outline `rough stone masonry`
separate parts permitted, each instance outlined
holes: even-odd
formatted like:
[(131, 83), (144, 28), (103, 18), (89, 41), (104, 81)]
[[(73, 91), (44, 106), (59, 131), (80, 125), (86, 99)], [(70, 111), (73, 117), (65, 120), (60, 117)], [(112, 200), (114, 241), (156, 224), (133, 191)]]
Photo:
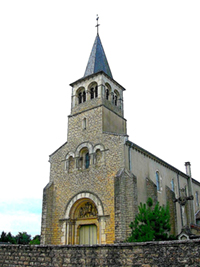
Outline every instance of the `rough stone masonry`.
[(45, 246), (15, 245), (0, 245), (0, 267), (6, 267), (39, 266), (54, 267), (107, 267), (112, 266), (118, 267), (122, 266), (147, 267), (196, 267), (200, 267), (200, 239), (196, 239), (194, 240), (153, 242), (139, 243), (129, 243), (105, 245), (81, 246), (80, 245), (74, 246), (55, 246), (49, 245)]

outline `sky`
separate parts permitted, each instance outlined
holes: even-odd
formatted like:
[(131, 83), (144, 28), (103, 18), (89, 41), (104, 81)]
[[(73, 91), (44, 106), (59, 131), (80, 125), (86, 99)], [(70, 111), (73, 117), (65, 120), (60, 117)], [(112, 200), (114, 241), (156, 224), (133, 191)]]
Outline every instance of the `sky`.
[(71, 88), (69, 84), (83, 77), (89, 56), (96, 36), (96, 15), (99, 14), (99, 33), (114, 79), (126, 89), (124, 93), (124, 115), (127, 120), (127, 130), (130, 140), (185, 173), (184, 162), (191, 161), (192, 177), (200, 181), (199, 155), (200, 145), (200, 132), (199, 121), (200, 107), (199, 103), (200, 71), (200, 0), (170, 0), (166, 1), (144, 0), (140, 1), (130, 0), (121, 1), (107, 0), (96, 1), (84, 0), (65, 1), (37, 0), (1, 0), (0, 5), (0, 112), (1, 116), (0, 161), (1, 166), (0, 179), (0, 231), (11, 232), (14, 236), (19, 232), (25, 231), (33, 236), (40, 233), (43, 189), (49, 181), (49, 155), (67, 141), (67, 124), (71, 106)]

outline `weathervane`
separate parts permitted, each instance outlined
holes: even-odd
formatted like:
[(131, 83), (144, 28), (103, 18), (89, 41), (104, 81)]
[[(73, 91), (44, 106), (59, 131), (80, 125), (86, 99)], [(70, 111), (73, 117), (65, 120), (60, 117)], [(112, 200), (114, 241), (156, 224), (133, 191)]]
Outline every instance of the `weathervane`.
[(98, 28), (100, 25), (101, 24), (98, 24), (99, 17), (98, 14), (96, 19), (97, 21), (97, 25), (94, 27), (97, 27), (97, 35), (99, 33)]

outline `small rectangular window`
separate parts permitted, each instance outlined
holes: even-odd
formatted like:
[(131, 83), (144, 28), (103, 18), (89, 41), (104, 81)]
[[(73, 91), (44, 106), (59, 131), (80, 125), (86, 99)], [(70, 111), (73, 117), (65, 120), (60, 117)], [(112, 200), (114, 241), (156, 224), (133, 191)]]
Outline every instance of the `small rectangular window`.
[(82, 129), (85, 130), (86, 130), (86, 118), (84, 118), (82, 122)]
[(198, 192), (197, 193), (196, 191), (196, 206), (200, 206), (199, 205)]

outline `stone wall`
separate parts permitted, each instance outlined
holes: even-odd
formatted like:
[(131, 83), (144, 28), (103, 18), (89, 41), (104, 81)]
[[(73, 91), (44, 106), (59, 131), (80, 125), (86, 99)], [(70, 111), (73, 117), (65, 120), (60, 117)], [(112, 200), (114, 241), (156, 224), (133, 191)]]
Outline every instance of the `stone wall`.
[(115, 178), (115, 238), (115, 242), (122, 242), (127, 239), (131, 232), (131, 228), (129, 227), (130, 223), (130, 222), (134, 221), (135, 215), (136, 215), (138, 211), (137, 200), (137, 180), (135, 176), (128, 171), (124, 169), (121, 169), (117, 174)]
[[(50, 156), (51, 169), (50, 170), (50, 184), (44, 189), (41, 240), (42, 244), (60, 245), (69, 244), (79, 244), (79, 229), (84, 225), (95, 224), (97, 228), (97, 244), (103, 244), (107, 243), (112, 244), (115, 240), (115, 223), (114, 200), (114, 184), (115, 176), (119, 169), (124, 168), (124, 143), (127, 136), (114, 134), (102, 133), (102, 118), (103, 114), (102, 107), (98, 107), (76, 115), (69, 117), (68, 134), (68, 141)], [(102, 205), (103, 212), (100, 216), (98, 220), (94, 222), (90, 217), (81, 221), (77, 214), (80, 207), (76, 206), (77, 210), (72, 209), (67, 215), (66, 210), (69, 205), (71, 200), (81, 193), (86, 194), (93, 194), (98, 198)], [(88, 149), (90, 156), (90, 162), (89, 169), (79, 165), (82, 158), (81, 152), (84, 147)], [(99, 161), (96, 160), (96, 149), (100, 150), (101, 155)], [(73, 159), (73, 165), (70, 165), (66, 158), (70, 155)], [(76, 201), (80, 204), (86, 197), (81, 196)], [(83, 119), (86, 119), (86, 128), (82, 128)], [(92, 202), (98, 208), (98, 203)], [(88, 201), (92, 200), (87, 197)]]
[(143, 267), (155, 267), (164, 266), (177, 267), (181, 266), (188, 267), (195, 267), (200, 266), (200, 239), (194, 240), (177, 241), (159, 242), (154, 242), (126, 244), (127, 243), (122, 244), (87, 246), (38, 246), (6, 245), (0, 245), (0, 267), (7, 267), (32, 266), (65, 267), (74, 267), (117, 266), (115, 267), (123, 266), (130, 267), (128, 266)]
[(152, 198), (154, 205), (156, 204), (158, 200), (157, 197), (157, 187), (150, 178), (146, 178), (146, 191), (147, 189), (146, 193), (147, 199), (150, 198)]
[(175, 193), (167, 186), (166, 187), (166, 200), (169, 206), (170, 218), (171, 234), (176, 235), (177, 231), (178, 233), (177, 226), (177, 218), (176, 205), (174, 201), (175, 197)]

